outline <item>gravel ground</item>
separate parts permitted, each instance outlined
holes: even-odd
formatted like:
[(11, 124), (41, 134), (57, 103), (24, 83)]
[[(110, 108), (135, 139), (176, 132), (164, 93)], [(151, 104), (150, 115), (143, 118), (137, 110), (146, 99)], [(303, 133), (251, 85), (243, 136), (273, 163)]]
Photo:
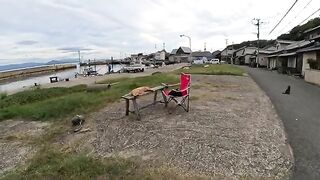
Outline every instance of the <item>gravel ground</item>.
[[(281, 123), (269, 99), (249, 77), (223, 76), (210, 76), (192, 75), (191, 108), (189, 113), (184, 112), (181, 108), (174, 108), (173, 103), (166, 110), (163, 104), (158, 104), (142, 111), (142, 121), (135, 121), (134, 116), (124, 117), (124, 102), (112, 104), (90, 118), (97, 132), (92, 143), (97, 154), (102, 157), (118, 156), (125, 157), (140, 157), (147, 165), (164, 165), (177, 168), (183, 173), (191, 174), (199, 174), (211, 176), (220, 176), (233, 179), (247, 177), (256, 178), (288, 179), (293, 164), (293, 160), (290, 147), (286, 142), (286, 137)], [(152, 101), (152, 95), (141, 98), (140, 105)]]
[(41, 122), (34, 122), (11, 120), (6, 121), (0, 122), (0, 176), (5, 172), (14, 168), (18, 165), (25, 163), (27, 159), (31, 157), (36, 151), (38, 149), (27, 142), (31, 139), (42, 135), (49, 124)]
[[(141, 122), (136, 120), (134, 115), (124, 116), (125, 106), (123, 101), (111, 104), (100, 111), (89, 115), (83, 128), (90, 129), (89, 132), (75, 134), (67, 132), (58, 139), (63, 151), (89, 152), (101, 157), (121, 157), (138, 159), (147, 167), (154, 167), (165, 166), (178, 170), (184, 175), (198, 175), (213, 176), (226, 179), (236, 179), (249, 177), (248, 179), (268, 178), (275, 179), (287, 179), (293, 165), (293, 160), (290, 147), (286, 142), (286, 137), (281, 123), (269, 99), (249, 77), (225, 76), (214, 76), (192, 75), (191, 108), (189, 113), (184, 112), (180, 107), (176, 108), (172, 102), (166, 110), (163, 104), (158, 104), (143, 110)], [(26, 143), (27, 138), (41, 135), (49, 124), (36, 122), (10, 121), (0, 122), (0, 175), (5, 171), (13, 168), (19, 164), (23, 164), (37, 149)], [(154, 98), (150, 95), (141, 98), (139, 104), (149, 103)]]

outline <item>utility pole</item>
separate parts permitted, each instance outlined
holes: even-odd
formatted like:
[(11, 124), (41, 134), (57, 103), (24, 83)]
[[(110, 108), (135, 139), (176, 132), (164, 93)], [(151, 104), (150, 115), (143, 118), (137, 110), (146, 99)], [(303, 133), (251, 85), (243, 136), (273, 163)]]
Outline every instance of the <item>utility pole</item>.
[(206, 51), (206, 41), (204, 44), (204, 51)]
[(79, 62), (81, 65), (81, 63), (80, 50), (78, 50), (78, 56)]
[(257, 47), (258, 45), (257, 50), (256, 64), (258, 64), (255, 66), (259, 67), (259, 53), (260, 49), (259, 45), (260, 35), (260, 25), (263, 23), (261, 23), (259, 18), (255, 18), (252, 20), (256, 22), (252, 24), (256, 25), (254, 26), (257, 26)]
[(228, 64), (228, 39), (225, 39), (226, 43), (226, 61)]

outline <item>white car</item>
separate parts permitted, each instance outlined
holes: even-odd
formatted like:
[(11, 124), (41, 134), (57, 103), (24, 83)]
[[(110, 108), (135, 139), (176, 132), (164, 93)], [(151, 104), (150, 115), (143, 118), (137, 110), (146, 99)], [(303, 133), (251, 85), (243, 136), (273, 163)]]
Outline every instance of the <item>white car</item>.
[(220, 64), (219, 59), (212, 59), (211, 62), (211, 64)]
[(204, 64), (204, 61), (201, 59), (197, 60), (193, 60), (193, 64)]

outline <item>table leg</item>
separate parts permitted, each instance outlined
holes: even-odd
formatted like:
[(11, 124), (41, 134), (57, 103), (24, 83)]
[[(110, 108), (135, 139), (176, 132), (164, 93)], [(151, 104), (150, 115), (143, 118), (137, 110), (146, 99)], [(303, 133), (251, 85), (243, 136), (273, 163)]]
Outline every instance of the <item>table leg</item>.
[(133, 101), (133, 104), (135, 112), (136, 115), (138, 120), (140, 120), (141, 119), (139, 111), (139, 109), (138, 105), (136, 101), (136, 98), (135, 98), (131, 101)]
[(125, 115), (128, 116), (129, 114), (129, 99), (126, 99), (126, 110)]
[(159, 91), (155, 91), (154, 94), (154, 99), (153, 104), (155, 105), (157, 101), (157, 92)]

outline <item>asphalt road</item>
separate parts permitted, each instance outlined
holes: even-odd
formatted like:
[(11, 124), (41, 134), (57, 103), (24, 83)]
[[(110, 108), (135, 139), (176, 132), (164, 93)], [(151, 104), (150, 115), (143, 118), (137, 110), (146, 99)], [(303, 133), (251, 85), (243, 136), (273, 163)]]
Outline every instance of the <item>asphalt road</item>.
[[(294, 77), (280, 74), (266, 70), (246, 67), (244, 67), (249, 74), (266, 93), (270, 98), (283, 122), (286, 132), (288, 136), (288, 140), (292, 148), (295, 160), (295, 165), (292, 179), (297, 180), (320, 180), (320, 87), (315, 85), (310, 84), (301, 79)], [(289, 84), (291, 87), (291, 95), (286, 95), (282, 94)]]

